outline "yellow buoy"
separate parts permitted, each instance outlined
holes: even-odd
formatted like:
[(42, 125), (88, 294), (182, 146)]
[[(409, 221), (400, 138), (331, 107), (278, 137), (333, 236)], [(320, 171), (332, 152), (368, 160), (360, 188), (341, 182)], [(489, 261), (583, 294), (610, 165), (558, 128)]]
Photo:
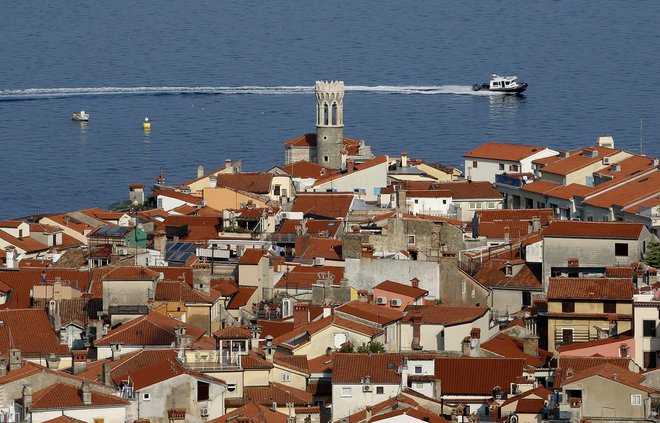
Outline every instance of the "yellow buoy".
[(146, 130), (150, 130), (151, 128), (151, 121), (150, 123), (148, 117), (145, 117), (143, 124), (143, 128)]

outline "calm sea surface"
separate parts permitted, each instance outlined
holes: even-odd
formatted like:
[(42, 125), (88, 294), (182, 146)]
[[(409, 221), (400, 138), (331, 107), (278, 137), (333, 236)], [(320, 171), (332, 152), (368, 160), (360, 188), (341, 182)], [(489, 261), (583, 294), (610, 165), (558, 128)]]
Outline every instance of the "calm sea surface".
[[(315, 129), (313, 85), (316, 79), (343, 79), (348, 86), (345, 101), (345, 135), (367, 141), (376, 153), (397, 154), (406, 150), (411, 156), (453, 165), (461, 164), (461, 155), (485, 140), (537, 144), (559, 149), (590, 145), (599, 135), (614, 135), (617, 147), (640, 152), (640, 117), (644, 117), (644, 149), (650, 156), (660, 156), (660, 25), (660, 2), (568, 1), (540, 2), (490, 1), (415, 2), (195, 1), (128, 1), (69, 3), (29, 0), (0, 4), (0, 218), (107, 205), (126, 198), (128, 183), (152, 183), (162, 167), (169, 184), (193, 178), (200, 163), (208, 170), (222, 167), (225, 158), (242, 159), (246, 170), (264, 170), (283, 162), (282, 142)], [(472, 94), (470, 85), (486, 80), (491, 73), (516, 74), (531, 85), (523, 98)], [(84, 126), (70, 121), (70, 114), (81, 109), (91, 112), (91, 122)], [(145, 134), (140, 123), (146, 115), (153, 123), (151, 134)]]

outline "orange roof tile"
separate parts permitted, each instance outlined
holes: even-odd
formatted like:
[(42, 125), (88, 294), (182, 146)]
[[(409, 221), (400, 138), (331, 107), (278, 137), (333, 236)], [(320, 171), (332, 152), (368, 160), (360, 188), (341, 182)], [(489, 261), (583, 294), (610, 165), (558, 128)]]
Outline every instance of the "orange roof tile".
[(246, 327), (238, 326), (232, 326), (227, 328), (219, 329), (213, 333), (214, 337), (218, 339), (251, 339), (252, 337), (251, 333)]
[(251, 173), (235, 173), (217, 174), (217, 187), (222, 187), (259, 194), (269, 194), (270, 192), (272, 180), (274, 175), (266, 172), (255, 172)]
[(370, 376), (371, 383), (382, 384), (396, 384), (400, 383), (401, 379), (398, 369), (402, 365), (405, 355), (396, 353), (369, 354), (355, 353), (335, 353), (333, 356), (334, 362), (334, 366), (332, 370), (332, 383), (360, 383), (365, 376)]
[(572, 221), (553, 221), (543, 232), (542, 237), (593, 238), (622, 239), (638, 239), (641, 235), (644, 225), (640, 223), (614, 222), (594, 222)]
[(463, 358), (439, 357), (435, 359), (435, 377), (441, 381), (444, 395), (492, 395), (493, 389), (498, 386), (507, 392), (511, 384), (515, 382), (517, 378), (523, 375), (523, 370), (526, 364), (525, 360), (516, 358)]
[(42, 243), (31, 237), (17, 238), (0, 229), (0, 238), (9, 244), (15, 246), (15, 247), (28, 253), (33, 253), (48, 250), (48, 246)]
[[(295, 348), (289, 342), (294, 339), (306, 334), (310, 336), (330, 326), (336, 326), (354, 331), (370, 337), (380, 334), (384, 330), (366, 325), (333, 315), (321, 319), (301, 325), (288, 332), (281, 335), (273, 340), (274, 343), (287, 349), (291, 349)], [(305, 344), (297, 344), (296, 347), (298, 347)]]
[[(593, 146), (595, 147), (581, 149), (576, 152), (572, 152), (569, 156), (545, 165), (541, 170), (542, 173), (549, 173), (561, 175), (567, 175), (573, 172), (598, 162), (602, 160), (603, 157), (611, 157), (621, 152), (621, 150), (612, 149), (598, 146)], [(597, 155), (594, 157), (585, 156), (585, 153), (592, 150), (596, 151)]]
[(648, 386), (642, 385), (641, 382), (645, 379), (644, 375), (637, 373), (631, 371), (609, 363), (605, 363), (597, 366), (586, 369), (569, 377), (564, 380), (562, 385), (564, 386), (568, 384), (577, 382), (586, 378), (593, 377), (595, 376), (610, 380), (615, 380), (619, 383), (648, 393), (658, 393), (658, 390)]
[(303, 251), (296, 251), (296, 256), (301, 259), (305, 259), (324, 258), (330, 260), (343, 260), (342, 255), (342, 251), (343, 241), (334, 239), (309, 237), (306, 247)]
[(336, 313), (344, 314), (383, 325), (387, 325), (403, 318), (403, 314), (401, 311), (387, 307), (363, 302), (358, 300), (354, 300), (335, 309)]
[[(284, 147), (301, 147), (305, 148), (314, 147), (317, 145), (317, 133), (307, 133), (284, 143)], [(347, 153), (354, 155), (358, 153), (359, 141), (344, 137), (342, 143), (344, 148), (349, 152)]]
[(280, 321), (258, 320), (257, 323), (261, 328), (260, 337), (264, 338), (270, 334), (273, 338), (277, 338), (284, 334), (289, 332), (294, 329), (294, 321)]
[(309, 373), (309, 367), (308, 360), (306, 355), (290, 355), (276, 354), (274, 357), (274, 364), (282, 366), (302, 373)]
[(416, 321), (422, 324), (428, 324), (450, 326), (472, 322), (485, 315), (490, 310), (486, 307), (475, 307), (455, 306), (431, 304), (424, 305), (408, 305), (405, 310), (406, 313), (401, 323), (409, 323)]
[(291, 212), (302, 212), (305, 216), (313, 218), (321, 218), (330, 219), (345, 218), (350, 210), (354, 199), (354, 194), (350, 193), (298, 193), (295, 200)]
[(328, 182), (339, 179), (348, 175), (352, 175), (356, 173), (370, 168), (382, 164), (387, 163), (388, 159), (386, 155), (382, 155), (368, 161), (355, 166), (354, 168), (349, 170), (345, 172), (337, 172), (318, 179), (314, 182), (313, 186), (317, 186), (328, 183)]
[(581, 197), (583, 198), (589, 195), (597, 189), (593, 187), (573, 183), (565, 186), (560, 186), (545, 193), (548, 197), (569, 200), (575, 197)]
[(473, 277), (484, 286), (507, 288), (527, 288), (538, 289), (542, 288), (541, 275), (541, 266), (533, 263), (524, 263), (523, 267), (514, 275), (506, 275), (507, 264), (512, 260), (492, 258), (484, 262), (481, 268)]
[(660, 193), (660, 172), (655, 172), (645, 177), (632, 180), (605, 192), (595, 194), (584, 200), (583, 203), (594, 206), (608, 208), (613, 205), (624, 206), (634, 205), (636, 203), (645, 201), (656, 196)]
[(472, 158), (480, 158), (496, 160), (519, 161), (544, 150), (544, 147), (515, 144), (488, 142), (482, 144), (464, 155), (463, 157)]
[[(320, 233), (330, 238), (334, 238), (342, 225), (342, 222), (337, 220), (313, 219), (307, 219), (306, 224), (307, 234), (314, 236), (319, 236)], [(285, 219), (281, 223), (276, 233), (285, 234), (297, 234), (297, 227), (301, 226), (302, 222), (301, 220), (294, 220)]]
[(230, 301), (227, 306), (228, 309), (238, 309), (243, 306), (248, 305), (248, 302), (252, 297), (254, 293), (258, 288), (254, 286), (243, 286), (238, 286), (239, 291), (235, 294)]
[(628, 369), (630, 365), (631, 359), (623, 357), (595, 357), (573, 356), (560, 354), (555, 375), (555, 381), (554, 386), (561, 387), (564, 381), (569, 374), (577, 374), (592, 368), (601, 366), (602, 364), (609, 363), (621, 369)]
[(428, 295), (428, 291), (420, 288), (407, 285), (397, 282), (386, 280), (375, 286), (374, 285), (374, 289), (379, 289), (397, 294), (403, 295), (415, 299)]
[(49, 420), (44, 421), (43, 423), (85, 423), (84, 421), (80, 420), (67, 416), (63, 415)]
[(239, 422), (246, 423), (259, 423), (263, 422), (276, 423), (287, 423), (287, 416), (281, 413), (270, 410), (270, 404), (266, 405), (260, 405), (253, 401), (249, 401), (244, 405), (218, 418), (206, 421), (209, 423), (227, 423), (231, 422), (235, 423)]
[(188, 203), (192, 205), (201, 205), (204, 200), (200, 197), (195, 196), (181, 192), (170, 189), (159, 189), (153, 192), (157, 196), (162, 196), (172, 198)]
[(288, 403), (292, 403), (296, 406), (306, 406), (311, 404), (313, 400), (312, 394), (292, 387), (271, 382), (268, 386), (256, 386), (244, 387), (243, 398), (227, 398), (225, 401), (227, 407), (239, 406), (251, 401), (262, 405), (271, 406), (274, 401), (280, 406), (284, 406)]
[(189, 285), (182, 281), (161, 281), (156, 285), (155, 298), (156, 301), (180, 301), (188, 303), (207, 303), (212, 304), (217, 300), (219, 292), (215, 291), (211, 291), (211, 294), (217, 294), (215, 295), (207, 295), (199, 291), (195, 290)]
[(72, 385), (67, 383), (56, 382), (43, 389), (33, 392), (31, 410), (63, 409), (85, 407), (106, 407), (121, 406), (126, 407), (129, 402), (114, 395), (91, 391), (91, 404), (84, 404), (83, 401), (81, 387)]
[(502, 195), (490, 182), (480, 181), (468, 182), (459, 181), (455, 182), (443, 182), (433, 183), (432, 188), (440, 190), (449, 190), (453, 199), (457, 200), (480, 199), (501, 199)]
[(107, 272), (101, 278), (102, 281), (122, 280), (155, 280), (159, 278), (160, 274), (143, 266), (113, 266), (106, 268)]
[(480, 223), (486, 222), (503, 221), (530, 221), (537, 216), (543, 226), (554, 220), (554, 210), (550, 208), (543, 208), (541, 209), (511, 209), (489, 210), (479, 210), (475, 211), (475, 215), (478, 216)]
[(34, 285), (40, 285), (43, 273), (45, 273), (47, 283), (51, 284), (58, 276), (64, 285), (68, 285), (83, 292), (87, 291), (91, 281), (91, 273), (88, 271), (81, 271), (77, 269), (57, 268), (50, 268), (44, 269), (22, 269), (18, 271), (0, 271), (0, 281), (12, 288), (12, 293), (5, 304), (0, 305), (0, 308), (28, 308), (31, 304), (31, 291)]
[(308, 360), (308, 365), (310, 373), (331, 373), (332, 369), (334, 366), (334, 353), (330, 353), (332, 354), (327, 354)]
[(537, 180), (530, 183), (523, 185), (520, 189), (521, 191), (534, 192), (532, 193), (544, 194), (560, 187), (562, 187), (562, 185), (541, 180)]
[(502, 239), (508, 234), (511, 239), (516, 239), (531, 232), (530, 231), (530, 223), (527, 221), (494, 221), (492, 222), (480, 222), (478, 228), (478, 236), (483, 236), (487, 238)]
[(294, 177), (303, 178), (318, 179), (330, 173), (332, 170), (321, 165), (307, 161), (302, 160), (297, 162), (282, 166), (280, 168), (289, 174)]
[(568, 299), (585, 300), (612, 300), (631, 301), (633, 296), (634, 287), (631, 279), (597, 278), (550, 278), (549, 283), (547, 296), (548, 300)]
[(122, 324), (108, 332), (106, 336), (95, 341), (94, 344), (98, 346), (103, 345), (109, 345), (113, 343), (121, 343), (125, 345), (138, 345), (142, 346), (151, 345), (169, 346), (176, 341), (175, 328), (182, 327), (186, 329), (186, 333), (192, 336), (193, 342), (204, 335), (204, 330), (158, 313), (153, 312), (145, 316), (141, 316)]
[(541, 354), (539, 356), (535, 356), (527, 354), (523, 351), (523, 341), (512, 337), (505, 333), (499, 333), (494, 337), (487, 341), (481, 344), (481, 348), (506, 358), (523, 358), (527, 364), (534, 367), (538, 367), (546, 363), (551, 358), (552, 354), (540, 350)]
[(266, 251), (262, 249), (250, 248), (245, 250), (239, 261), (239, 265), (258, 265), (259, 263), (266, 253)]
[(317, 283), (319, 278), (318, 273), (329, 273), (334, 277), (333, 282), (334, 285), (339, 285), (344, 276), (344, 268), (340, 267), (322, 266), (296, 266), (291, 270), (284, 274), (275, 285), (276, 288), (305, 289), (311, 289), (312, 284)]
[(46, 357), (51, 353), (58, 355), (69, 355), (69, 347), (65, 344), (61, 344), (58, 334), (57, 336), (51, 326), (50, 321), (44, 309), (9, 309), (0, 311), (0, 346), (0, 351), (5, 352), (13, 348), (20, 349), (24, 357)]
[(560, 354), (565, 354), (566, 356), (568, 352), (596, 346), (606, 345), (610, 344), (627, 343), (630, 345), (633, 341), (632, 330), (628, 330), (630, 331), (623, 332), (617, 335), (610, 337), (601, 339), (597, 339), (589, 341), (570, 344), (561, 345), (558, 347)]

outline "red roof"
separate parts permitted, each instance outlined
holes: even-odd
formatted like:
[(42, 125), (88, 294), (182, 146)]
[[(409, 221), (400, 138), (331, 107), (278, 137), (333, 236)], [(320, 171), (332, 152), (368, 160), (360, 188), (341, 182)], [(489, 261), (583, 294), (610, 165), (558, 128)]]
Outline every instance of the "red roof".
[(483, 285), (486, 286), (504, 288), (527, 288), (538, 289), (542, 288), (541, 275), (541, 266), (534, 263), (527, 263), (523, 261), (522, 268), (514, 275), (507, 275), (506, 271), (507, 265), (513, 261), (511, 260), (492, 258), (483, 263), (481, 268), (473, 277)]
[(259, 263), (266, 253), (266, 251), (262, 249), (248, 248), (244, 252), (239, 261), (239, 265), (258, 265)]
[(114, 343), (121, 343), (125, 345), (154, 346), (170, 346), (176, 339), (175, 329), (182, 327), (186, 329), (186, 333), (192, 336), (193, 342), (204, 335), (204, 330), (158, 313), (153, 312), (145, 316), (141, 316), (120, 325), (108, 332), (106, 336), (93, 342), (96, 346), (107, 345)]
[[(317, 133), (307, 133), (284, 143), (284, 147), (300, 147), (304, 148), (315, 147), (317, 144)], [(354, 155), (358, 154), (358, 150), (360, 143), (359, 141), (344, 137), (342, 142), (344, 150), (347, 150), (349, 155)]]
[(530, 221), (534, 218), (539, 217), (541, 225), (547, 225), (552, 220), (554, 220), (554, 210), (550, 208), (545, 208), (543, 209), (510, 209), (488, 210), (479, 210), (475, 211), (475, 215), (479, 218), (479, 221), (482, 225), (484, 222), (507, 221)]
[(561, 387), (565, 378), (572, 374), (577, 374), (593, 367), (598, 367), (603, 364), (608, 363), (623, 369), (628, 369), (631, 362), (631, 358), (619, 357), (593, 357), (571, 356), (560, 354), (556, 369), (554, 386)]
[(639, 239), (645, 224), (639, 223), (615, 222), (595, 222), (573, 221), (554, 221), (543, 231), (543, 237), (592, 238), (625, 239)]
[(397, 384), (401, 382), (401, 376), (398, 370), (402, 364), (405, 356), (403, 354), (389, 353), (376, 354), (352, 353), (348, 354), (340, 353), (333, 354), (334, 361), (334, 365), (332, 373), (332, 383), (360, 383), (366, 375), (370, 376), (371, 383), (379, 384), (380, 383)]
[(258, 288), (254, 286), (244, 286), (240, 285), (242, 286), (238, 286), (238, 291), (232, 298), (227, 306), (228, 309), (238, 309), (248, 304), (248, 302), (252, 297), (254, 293)]
[(217, 187), (223, 187), (241, 191), (249, 192), (257, 194), (269, 194), (273, 177), (273, 174), (265, 172), (257, 172), (253, 173), (233, 173), (217, 174)]
[(334, 277), (333, 282), (334, 285), (339, 285), (344, 276), (344, 267), (318, 266), (311, 267), (309, 266), (296, 266), (291, 270), (284, 274), (275, 285), (276, 288), (305, 289), (311, 289), (312, 284), (318, 283), (319, 273), (329, 273)]
[(126, 407), (129, 402), (117, 396), (93, 391), (91, 393), (91, 404), (84, 404), (81, 386), (76, 386), (60, 382), (56, 382), (43, 389), (33, 392), (31, 410), (62, 409), (85, 407), (106, 407), (121, 406)]
[(294, 321), (280, 321), (258, 320), (257, 325), (261, 327), (260, 337), (264, 338), (270, 334), (273, 338), (277, 338), (293, 330), (294, 328)]
[(321, 165), (307, 161), (303, 160), (297, 162), (282, 166), (280, 168), (292, 176), (298, 178), (303, 178), (318, 179), (324, 176), (329, 174), (332, 170)]
[(176, 199), (193, 205), (200, 205), (204, 201), (203, 198), (195, 196), (181, 192), (170, 189), (159, 189), (154, 192), (156, 196), (163, 196)]
[(118, 280), (122, 281), (129, 280), (157, 280), (160, 276), (159, 272), (154, 271), (142, 266), (115, 266), (106, 268), (107, 272), (101, 277), (101, 281), (107, 281)]
[(488, 311), (488, 307), (451, 306), (446, 305), (429, 304), (425, 305), (410, 305), (406, 307), (406, 313), (401, 323), (410, 323), (414, 320), (422, 324), (428, 324), (450, 326), (472, 322), (485, 315)]
[(584, 379), (595, 376), (610, 380), (614, 380), (619, 383), (644, 392), (651, 393), (658, 393), (658, 390), (648, 386), (642, 385), (641, 383), (646, 377), (642, 374), (636, 373), (631, 371), (609, 363), (605, 363), (598, 366), (587, 369), (573, 375), (573, 376), (566, 378), (563, 382), (563, 386), (568, 384), (577, 382)]
[(315, 218), (329, 219), (346, 218), (351, 208), (354, 198), (353, 193), (298, 193), (295, 200), (291, 212), (302, 212), (305, 216)]
[(479, 158), (496, 160), (519, 161), (546, 149), (544, 147), (515, 144), (488, 142), (486, 142), (464, 155), (463, 157), (470, 158)]
[(502, 239), (508, 234), (511, 239), (517, 239), (524, 235), (530, 234), (530, 225), (528, 221), (494, 221), (490, 222), (480, 222), (478, 228), (478, 236), (482, 236), (487, 238)]
[(398, 310), (378, 305), (362, 302), (358, 300), (354, 300), (335, 309), (335, 313), (343, 313), (357, 318), (384, 325), (389, 324), (401, 319), (403, 317), (403, 313)]
[(17, 238), (0, 229), (0, 239), (4, 240), (7, 243), (14, 246), (19, 249), (24, 251), (27, 253), (32, 253), (41, 251), (48, 250), (48, 246), (42, 243), (31, 237)]
[(455, 182), (443, 182), (433, 183), (433, 188), (440, 190), (449, 190), (453, 199), (456, 200), (483, 199), (496, 199), (498, 200), (502, 198), (502, 194), (494, 187), (492, 183), (484, 181), (465, 182), (461, 181)]
[(227, 407), (239, 406), (249, 402), (254, 402), (262, 405), (271, 406), (274, 401), (280, 406), (284, 406), (288, 403), (292, 403), (296, 406), (305, 406), (310, 405), (313, 401), (312, 394), (292, 387), (271, 382), (268, 386), (245, 386), (243, 392), (243, 398), (228, 398), (224, 400)]
[(81, 271), (77, 269), (57, 268), (52, 267), (45, 269), (22, 269), (18, 271), (4, 271), (0, 270), (0, 281), (12, 288), (12, 292), (6, 303), (0, 306), (0, 308), (28, 308), (31, 304), (31, 291), (34, 285), (41, 285), (42, 274), (45, 272), (47, 282), (51, 284), (58, 276), (64, 285), (68, 285), (85, 293), (89, 287), (91, 279), (91, 273), (88, 271)]
[(227, 328), (219, 329), (213, 333), (214, 337), (218, 339), (251, 339), (252, 337), (251, 333), (246, 327), (238, 326), (232, 326)]
[(180, 238), (181, 241), (205, 241), (205, 240), (217, 238), (222, 225), (222, 221), (221, 217), (207, 216), (167, 216), (163, 222), (157, 225), (158, 230), (162, 230), (165, 231), (167, 227), (180, 227), (186, 225), (188, 226), (188, 233)]
[(309, 374), (309, 367), (308, 360), (306, 355), (290, 355), (276, 354), (274, 357), (274, 364), (296, 371), (303, 373)]
[(287, 416), (281, 413), (277, 412), (271, 410), (270, 406), (260, 405), (252, 401), (250, 401), (244, 405), (218, 418), (206, 421), (209, 423), (236, 423), (240, 422), (251, 423), (265, 422), (274, 423), (287, 423)]
[(598, 278), (550, 278), (547, 296), (548, 300), (574, 299), (577, 300), (610, 300), (631, 301), (633, 296), (634, 287), (631, 279)]
[(210, 291), (216, 295), (207, 295), (197, 290), (195, 290), (188, 284), (182, 281), (161, 281), (156, 285), (155, 298), (156, 301), (179, 301), (189, 303), (207, 303), (211, 304), (215, 302), (220, 292), (214, 291)]
[(44, 309), (20, 309), (8, 310), (0, 310), (0, 350), (4, 353), (13, 348), (19, 349), (24, 357), (46, 357), (52, 353), (59, 355), (69, 355), (69, 349), (67, 345), (60, 343), (59, 335), (54, 332), (51, 326), (50, 321)]
[(348, 169), (347, 171), (340, 171), (329, 175), (319, 179), (312, 185), (315, 187), (321, 185), (326, 184), (331, 181), (344, 177), (348, 175), (352, 175), (357, 172), (365, 170), (378, 165), (387, 163), (388, 159), (386, 155), (382, 155)]
[(282, 347), (290, 350), (305, 344), (296, 344), (295, 346), (289, 343), (302, 335), (313, 335), (330, 326), (335, 326), (347, 329), (371, 337), (382, 333), (384, 330), (339, 317), (335, 315), (331, 315), (322, 319), (304, 324), (294, 328), (294, 329), (281, 335), (273, 340), (274, 343)]
[(388, 280), (386, 280), (375, 286), (374, 285), (374, 289), (379, 289), (397, 294), (406, 296), (415, 299), (428, 295), (428, 291), (420, 288)]
[(597, 339), (589, 341), (570, 344), (561, 345), (558, 347), (560, 354), (565, 354), (572, 351), (599, 346), (611, 344), (615, 344), (626, 343), (630, 345), (634, 342), (634, 338), (632, 335), (632, 330), (627, 331), (611, 337), (601, 339)]
[[(576, 152), (572, 152), (568, 157), (562, 158), (551, 163), (546, 164), (541, 170), (542, 173), (549, 173), (561, 175), (566, 175), (601, 161), (603, 157), (611, 157), (621, 152), (622, 151), (598, 146), (595, 146), (591, 148), (580, 149)], [(597, 154), (595, 157), (591, 157), (585, 153), (596, 150)]]
[[(337, 220), (313, 219), (308, 219), (305, 223), (307, 234), (318, 237), (320, 234), (329, 238), (334, 238), (342, 225), (342, 222)], [(285, 219), (281, 223), (276, 233), (285, 234), (297, 234), (298, 232), (297, 227), (301, 226), (302, 222), (301, 220), (294, 220)]]
[(506, 358), (521, 358), (525, 360), (527, 364), (534, 367), (538, 367), (546, 363), (553, 355), (546, 351), (538, 350), (543, 354), (536, 356), (524, 353), (523, 341), (512, 337), (505, 333), (500, 333), (481, 345), (481, 349), (486, 350)]
[(624, 206), (633, 206), (637, 203), (639, 203), (655, 197), (660, 193), (660, 172), (655, 172), (645, 177), (631, 180), (605, 192), (594, 194), (583, 201), (584, 204), (604, 208), (608, 208), (613, 205)]
[(498, 386), (505, 391), (509, 390), (510, 385), (523, 375), (523, 370), (526, 364), (525, 360), (516, 358), (471, 358), (463, 357), (459, 358), (439, 357), (435, 359), (435, 377), (441, 381), (443, 395), (492, 395), (493, 389)]
[(296, 251), (296, 256), (301, 259), (305, 259), (324, 258), (330, 260), (335, 260), (337, 261), (342, 260), (342, 251), (343, 241), (334, 239), (310, 237), (306, 241), (305, 248), (301, 251)]
[(64, 416), (59, 416), (55, 418), (48, 420), (47, 420), (42, 423), (86, 423), (82, 420), (80, 420), (67, 416), (62, 415)]

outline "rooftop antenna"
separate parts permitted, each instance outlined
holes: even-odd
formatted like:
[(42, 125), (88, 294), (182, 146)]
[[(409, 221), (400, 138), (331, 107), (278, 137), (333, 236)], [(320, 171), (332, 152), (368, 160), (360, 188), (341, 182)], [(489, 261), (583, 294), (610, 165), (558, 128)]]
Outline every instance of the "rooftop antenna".
[(640, 155), (643, 156), (645, 155), (643, 149), (643, 117), (640, 117)]

